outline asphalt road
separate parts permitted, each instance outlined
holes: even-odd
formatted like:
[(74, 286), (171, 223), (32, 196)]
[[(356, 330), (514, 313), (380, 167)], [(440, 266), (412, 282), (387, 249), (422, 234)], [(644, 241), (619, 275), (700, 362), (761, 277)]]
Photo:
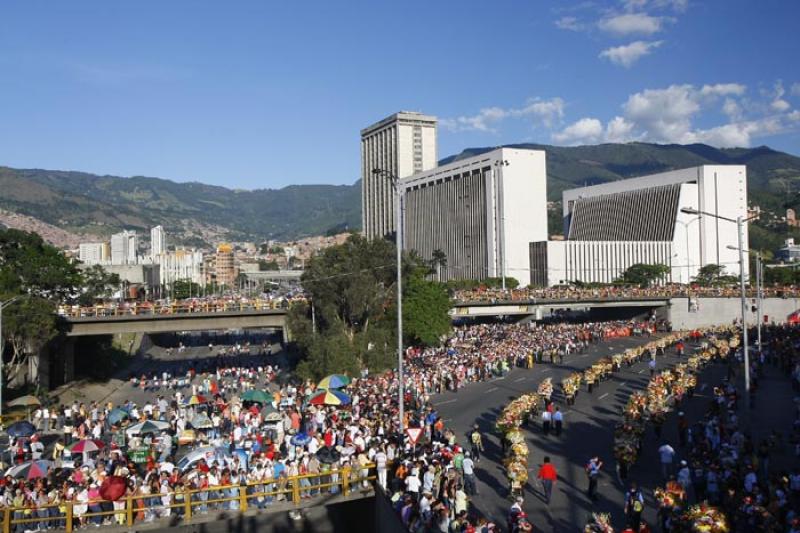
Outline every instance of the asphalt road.
[[(523, 427), (529, 446), (529, 480), (525, 492), (525, 510), (537, 530), (572, 532), (581, 530), (592, 511), (611, 512), (615, 527), (624, 525), (623, 505), (625, 489), (616, 476), (616, 463), (613, 456), (614, 426), (621, 418), (621, 412), (631, 392), (644, 388), (650, 378), (646, 361), (621, 370), (595, 388), (593, 394), (588, 394), (584, 383), (573, 407), (567, 406), (561, 393), (560, 381), (573, 371), (581, 371), (603, 356), (622, 352), (626, 349), (654, 339), (644, 337), (634, 338), (628, 337), (592, 345), (585, 353), (569, 356), (563, 365), (541, 364), (532, 369), (515, 369), (504, 377), (483, 383), (471, 384), (456, 393), (446, 393), (435, 397), (433, 401), (447, 426), (454, 429), (462, 442), (468, 442), (466, 434), (476, 422), (483, 436), (485, 453), (476, 471), (479, 495), (472, 498), (473, 505), (483, 514), (504, 527), (507, 513), (511, 503), (508, 497), (508, 483), (502, 463), (502, 451), (495, 425), (496, 417), (505, 405), (523, 393), (536, 391), (538, 384), (547, 377), (553, 378), (554, 390), (553, 399), (564, 413), (564, 431), (560, 437), (544, 436), (537, 423), (534, 427)], [(660, 444), (649, 429), (643, 454), (636, 466), (631, 468), (629, 478), (652, 490), (660, 481), (655, 451)], [(549, 456), (559, 475), (549, 506), (545, 504), (536, 474), (545, 454)], [(605, 462), (599, 482), (598, 499), (593, 503), (586, 495), (588, 480), (583, 467), (595, 453)], [(657, 371), (673, 365), (680, 360), (671, 349), (657, 360)], [(674, 414), (665, 422), (664, 437), (672, 436), (671, 425), (675, 425)], [(698, 416), (708, 399), (697, 393)], [(655, 521), (655, 509), (651, 504), (644, 518)], [(717, 369), (720, 381), (725, 371)], [(703, 376), (699, 379), (701, 384), (710, 376)]]

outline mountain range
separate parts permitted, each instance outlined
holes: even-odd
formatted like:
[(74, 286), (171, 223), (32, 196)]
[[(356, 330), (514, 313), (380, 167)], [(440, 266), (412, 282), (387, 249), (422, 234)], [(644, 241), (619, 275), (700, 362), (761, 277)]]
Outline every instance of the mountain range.
[[(288, 240), (360, 227), (360, 180), (351, 185), (298, 185), (275, 189), (237, 190), (194, 182), (180, 183), (160, 178), (101, 176), (82, 172), (0, 167), (0, 209), (19, 214), (76, 234), (90, 234), (105, 237), (124, 228), (145, 231), (159, 223), (183, 244), (200, 246), (220, 240)], [(787, 206), (797, 207), (800, 182), (800, 158), (768, 147), (721, 149), (702, 144), (682, 145), (663, 145), (644, 143), (628, 143), (567, 147), (532, 144), (516, 144), (507, 146), (543, 150), (547, 153), (548, 197), (556, 202), (564, 189), (705, 164), (747, 164), (750, 203), (780, 214)], [(471, 148), (442, 160), (442, 164), (492, 150), (488, 148)], [(561, 230), (559, 226), (551, 229), (554, 234)]]

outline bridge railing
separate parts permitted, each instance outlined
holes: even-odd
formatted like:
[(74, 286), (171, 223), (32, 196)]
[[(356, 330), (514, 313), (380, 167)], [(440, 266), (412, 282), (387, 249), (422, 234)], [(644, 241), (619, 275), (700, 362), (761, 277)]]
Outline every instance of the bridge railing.
[(95, 318), (125, 316), (148, 316), (181, 314), (256, 311), (284, 309), (299, 300), (295, 299), (290, 301), (262, 300), (233, 301), (200, 302), (161, 304), (147, 303), (124, 306), (99, 305), (86, 307), (68, 306), (60, 306), (58, 311), (59, 315), (71, 318)]
[(364, 466), (347, 467), (331, 471), (232, 485), (195, 489), (176, 490), (168, 493), (138, 494), (128, 495), (114, 502), (109, 500), (96, 500), (85, 501), (69, 500), (45, 505), (11, 506), (2, 507), (2, 533), (21, 530), (64, 529), (69, 533), (82, 526), (105, 524), (129, 527), (155, 518), (180, 517), (186, 522), (196, 516), (222, 511), (244, 512), (253, 508), (265, 509), (277, 501), (287, 501), (299, 506), (303, 498), (311, 498), (324, 494), (340, 494), (347, 496), (358, 490), (371, 491), (371, 482), (376, 479), (375, 464), (369, 464)]

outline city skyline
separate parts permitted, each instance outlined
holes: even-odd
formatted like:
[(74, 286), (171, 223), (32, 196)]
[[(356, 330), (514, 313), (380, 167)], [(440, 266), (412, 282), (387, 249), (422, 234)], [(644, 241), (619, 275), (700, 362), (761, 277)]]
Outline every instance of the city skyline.
[[(0, 94), (9, 103), (0, 133), (0, 165), (75, 170), (118, 175), (145, 175), (250, 189), (309, 183), (353, 184), (359, 177), (358, 131), (365, 125), (404, 108), (438, 116), (440, 157), (471, 147), (527, 142), (563, 145), (635, 140), (737, 146), (765, 144), (792, 153), (800, 153), (800, 79), (794, 71), (791, 53), (800, 44), (791, 26), (799, 7), (783, 2), (694, 2), (682, 0), (630, 0), (623, 2), (517, 5), (497, 13), (498, 23), (480, 27), (474, 40), (466, 37), (483, 5), (461, 2), (457, 11), (446, 5), (415, 4), (368, 6), (315, 4), (300, 15), (292, 7), (244, 3), (228, 9), (187, 3), (120, 5), (98, 3), (51, 5), (11, 2), (0, 9), (7, 26), (0, 37), (0, 60), (7, 77)], [(381, 46), (363, 46), (372, 31), (403, 31), (404, 39), (381, 41)], [(409, 12), (433, 24), (408, 24)]]

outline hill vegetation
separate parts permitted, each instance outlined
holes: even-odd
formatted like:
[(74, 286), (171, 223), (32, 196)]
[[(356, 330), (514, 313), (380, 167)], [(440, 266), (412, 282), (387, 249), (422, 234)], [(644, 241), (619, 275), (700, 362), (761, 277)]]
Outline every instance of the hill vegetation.
[[(179, 183), (158, 178), (99, 176), (89, 173), (0, 167), (0, 208), (30, 216), (75, 233), (89, 233), (106, 236), (123, 228), (144, 230), (159, 223), (186, 243), (198, 245), (220, 239), (243, 240), (290, 240), (305, 236), (360, 227), (360, 180), (351, 185), (299, 185), (277, 189), (237, 190), (193, 182)], [(800, 237), (800, 232), (779, 220), (787, 207), (800, 208), (800, 158), (765, 147), (720, 149), (701, 144), (685, 145), (660, 145), (644, 143), (628, 143), (570, 147), (529, 144), (508, 145), (514, 147), (546, 150), (547, 154), (548, 200), (558, 201), (564, 189), (705, 164), (747, 164), (750, 205), (758, 205), (767, 213), (751, 232), (751, 247), (772, 250), (787, 236)], [(488, 151), (489, 147), (469, 149), (440, 161), (446, 163)], [(558, 206), (554, 205), (550, 223), (550, 234), (561, 233)]]

